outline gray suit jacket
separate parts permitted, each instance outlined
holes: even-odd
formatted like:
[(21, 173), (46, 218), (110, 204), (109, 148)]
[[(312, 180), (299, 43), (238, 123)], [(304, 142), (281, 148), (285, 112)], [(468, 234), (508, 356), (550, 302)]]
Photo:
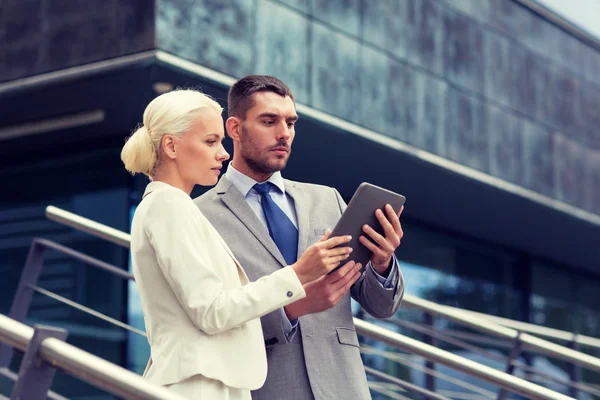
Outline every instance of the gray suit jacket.
[[(404, 291), (403, 279), (400, 273), (396, 288), (384, 290), (370, 269), (366, 269), (362, 276), (347, 295), (334, 307), (325, 311), (300, 317), (297, 330), (289, 341), (282, 327), (282, 312), (275, 311), (261, 318), (268, 360), (268, 373), (265, 385), (252, 393), (253, 400), (320, 400), (343, 399), (362, 400), (371, 399), (359, 350), (359, 344), (352, 319), (350, 294), (369, 313), (378, 318), (391, 317), (399, 307)], [(252, 281), (286, 266), (284, 259), (264, 226), (256, 216), (241, 194), (225, 176), (214, 188), (194, 200), (202, 212), (222, 236)], [(298, 254), (302, 253), (325, 233), (326, 229), (334, 227), (346, 206), (336, 189), (323, 186), (285, 180), (286, 191), (294, 201), (298, 222), (299, 233)]]

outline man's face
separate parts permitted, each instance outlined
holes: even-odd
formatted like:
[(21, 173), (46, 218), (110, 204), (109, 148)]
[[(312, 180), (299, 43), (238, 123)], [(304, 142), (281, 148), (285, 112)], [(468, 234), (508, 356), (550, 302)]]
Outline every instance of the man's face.
[(284, 169), (291, 153), (291, 147), (295, 134), (295, 124), (298, 118), (293, 100), (288, 96), (284, 97), (272, 92), (258, 92), (253, 95), (253, 107), (247, 111), (246, 118), (241, 124), (240, 145), (240, 153), (243, 160), (252, 171), (259, 174), (270, 174)]

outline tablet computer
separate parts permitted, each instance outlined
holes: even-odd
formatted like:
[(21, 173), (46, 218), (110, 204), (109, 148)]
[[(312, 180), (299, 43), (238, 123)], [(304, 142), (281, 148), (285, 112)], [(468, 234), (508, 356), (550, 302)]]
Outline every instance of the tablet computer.
[(383, 235), (383, 229), (375, 214), (376, 209), (380, 209), (386, 214), (384, 208), (386, 204), (390, 204), (396, 214), (404, 204), (406, 199), (404, 196), (378, 186), (365, 182), (358, 187), (347, 207), (332, 232), (330, 237), (342, 235), (352, 235), (351, 241), (341, 246), (349, 246), (353, 248), (348, 259), (343, 262), (330, 273), (339, 268), (349, 261), (354, 261), (363, 265), (364, 267), (371, 257), (372, 252), (359, 241), (359, 237), (363, 235), (371, 240), (369, 236), (363, 232), (362, 225), (367, 224), (379, 233)]

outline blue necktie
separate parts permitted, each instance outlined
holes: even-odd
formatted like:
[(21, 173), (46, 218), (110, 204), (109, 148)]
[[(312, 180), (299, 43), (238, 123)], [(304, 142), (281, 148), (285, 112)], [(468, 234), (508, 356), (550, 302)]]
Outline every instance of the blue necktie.
[(298, 231), (292, 222), (280, 207), (273, 200), (269, 193), (272, 183), (267, 182), (262, 184), (255, 184), (254, 188), (261, 196), (261, 205), (267, 222), (269, 233), (275, 243), (283, 256), (287, 264), (290, 265), (296, 262), (298, 249)]

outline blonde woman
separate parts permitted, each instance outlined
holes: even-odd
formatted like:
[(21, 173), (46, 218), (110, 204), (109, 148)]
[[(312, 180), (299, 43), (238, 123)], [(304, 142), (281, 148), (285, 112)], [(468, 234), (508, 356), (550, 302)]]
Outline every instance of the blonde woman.
[(141, 295), (151, 356), (144, 376), (154, 383), (166, 386), (175, 392), (191, 399), (212, 400), (252, 399), (249, 392), (262, 386), (266, 377), (267, 361), (259, 317), (304, 297), (303, 285), (324, 275), (349, 256), (351, 249), (343, 246), (350, 238), (325, 236), (302, 255), (296, 263), (258, 280), (250, 283), (243, 269), (221, 237), (192, 201), (190, 195), (194, 185), (215, 185), (223, 164), (230, 157), (223, 147), (224, 127), (219, 104), (204, 94), (191, 90), (178, 90), (158, 96), (145, 109), (142, 126), (127, 141), (120, 155), (126, 169), (132, 173), (145, 173), (151, 180), (135, 213), (131, 231), (131, 249), (133, 270)]

